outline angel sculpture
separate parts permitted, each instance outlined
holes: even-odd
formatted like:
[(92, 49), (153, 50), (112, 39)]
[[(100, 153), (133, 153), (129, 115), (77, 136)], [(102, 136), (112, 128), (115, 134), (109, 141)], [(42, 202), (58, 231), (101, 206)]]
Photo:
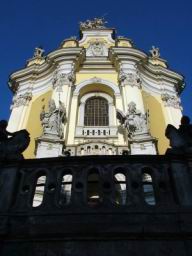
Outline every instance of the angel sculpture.
[(126, 114), (119, 110), (117, 110), (117, 118), (120, 122), (122, 126), (128, 130), (129, 137), (131, 137), (135, 134), (147, 133), (148, 131), (147, 122), (147, 118), (145, 114), (141, 114), (143, 113), (137, 109), (136, 110), (136, 105), (134, 102), (130, 102), (128, 105), (128, 109)]

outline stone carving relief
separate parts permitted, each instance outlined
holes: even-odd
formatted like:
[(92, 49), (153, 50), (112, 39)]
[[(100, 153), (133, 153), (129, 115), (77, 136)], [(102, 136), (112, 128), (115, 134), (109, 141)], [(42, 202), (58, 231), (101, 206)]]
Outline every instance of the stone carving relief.
[(49, 107), (48, 112), (45, 112), (44, 107), (40, 115), (40, 118), (43, 129), (43, 135), (53, 136), (58, 138), (62, 138), (63, 136), (63, 125), (66, 121), (66, 109), (64, 105), (60, 100), (59, 103), (59, 107), (56, 107), (55, 101), (52, 98), (49, 102)]
[(10, 109), (12, 110), (12, 109), (17, 107), (24, 106), (28, 105), (32, 98), (32, 94), (31, 92), (27, 92), (23, 94), (16, 94), (13, 98), (12, 104)]
[(102, 56), (108, 56), (108, 50), (104, 42), (100, 41), (97, 39), (94, 41), (90, 42), (90, 44), (88, 48), (87, 47), (86, 55), (89, 56), (97, 57)]
[(165, 106), (170, 107), (181, 109), (182, 109), (181, 102), (179, 98), (179, 97), (171, 95), (167, 94), (169, 93), (165, 93), (161, 95), (162, 100), (163, 100)]
[(141, 111), (136, 108), (136, 104), (134, 102), (130, 102), (128, 105), (127, 113), (124, 114), (122, 111), (118, 110), (117, 111), (117, 118), (123, 126), (123, 127), (127, 129), (130, 138), (137, 134), (141, 134), (148, 133), (147, 116), (147, 115), (142, 113)]
[(80, 22), (80, 30), (91, 29), (99, 29), (106, 28), (105, 24), (107, 23), (104, 18), (95, 18), (92, 20), (87, 20), (84, 22)]
[(124, 86), (125, 85), (129, 85), (133, 87), (135, 86), (139, 88), (141, 88), (141, 80), (139, 76), (138, 72), (134, 73), (126, 73), (121, 69), (120, 68), (119, 76), (119, 80), (120, 84)]
[(100, 79), (102, 78), (94, 77), (92, 79), (91, 77), (91, 82), (94, 83), (101, 83), (102, 80)]
[(68, 73), (63, 73), (59, 74), (58, 70), (55, 71), (53, 75), (52, 84), (53, 84), (53, 88), (58, 88), (63, 86), (64, 85), (68, 85), (72, 86), (74, 84), (75, 80), (75, 73), (73, 68), (72, 71)]

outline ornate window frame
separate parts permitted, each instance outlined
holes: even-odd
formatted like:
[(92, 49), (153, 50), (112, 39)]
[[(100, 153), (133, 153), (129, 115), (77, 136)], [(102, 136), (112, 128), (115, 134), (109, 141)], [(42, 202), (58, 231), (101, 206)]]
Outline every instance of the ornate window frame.
[(84, 126), (84, 122), (85, 106), (87, 100), (93, 97), (102, 97), (106, 99), (108, 103), (109, 109), (109, 126), (114, 126), (115, 124), (114, 120), (115, 121), (113, 117), (114, 117), (114, 107), (113, 98), (109, 95), (107, 93), (99, 92), (90, 92), (92, 93), (88, 93), (81, 97), (80, 102), (78, 114), (78, 121), (77, 126)]

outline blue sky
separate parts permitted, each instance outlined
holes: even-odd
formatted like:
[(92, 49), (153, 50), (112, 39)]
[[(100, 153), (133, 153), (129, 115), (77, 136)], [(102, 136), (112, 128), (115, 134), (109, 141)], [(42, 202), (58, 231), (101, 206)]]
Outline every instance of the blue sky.
[(113, 27), (117, 29), (118, 35), (125, 36), (132, 39), (138, 48), (148, 52), (152, 45), (160, 47), (161, 57), (167, 60), (170, 68), (184, 75), (186, 83), (186, 88), (181, 97), (184, 110), (184, 114), (188, 115), (192, 118), (192, 70), (191, 66), (192, 58), (192, 1), (188, 0), (163, 0), (159, 1), (143, 0), (124, 0), (114, 1), (108, 0), (86, 1), (44, 0), (32, 0), (28, 1), (18, 0), (10, 0), (8, 1), (1, 1), (0, 8), (0, 119), (8, 119), (10, 114), (9, 107), (11, 102), (12, 94), (8, 88), (7, 83), (9, 74), (23, 67), (28, 59), (33, 55), (34, 47), (42, 45), (47, 53), (57, 48), (62, 40), (70, 36), (78, 35), (79, 31), (79, 22), (99, 16), (105, 15), (109, 27)]

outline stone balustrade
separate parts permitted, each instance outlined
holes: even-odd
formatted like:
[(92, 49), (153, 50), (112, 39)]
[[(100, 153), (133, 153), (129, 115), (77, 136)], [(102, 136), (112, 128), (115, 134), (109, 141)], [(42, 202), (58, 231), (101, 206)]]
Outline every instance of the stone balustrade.
[[(93, 156), (35, 159), (18, 161), (0, 162), (0, 237), (4, 244), (2, 248), (0, 243), (1, 255), (14, 255), (12, 251), (17, 250), (18, 255), (46, 255), (48, 249), (56, 255), (73, 255), (71, 254), (60, 254), (64, 246), (68, 246), (68, 238), (74, 243), (69, 247), (78, 252), (92, 251), (97, 244), (96, 240), (100, 238), (99, 246), (105, 241), (106, 246), (112, 246), (115, 242), (115, 251), (109, 255), (118, 255), (118, 249), (124, 245), (128, 248), (133, 242), (137, 245), (134, 250), (135, 253), (140, 245), (140, 239), (147, 239), (145, 244), (151, 244), (152, 248), (156, 248), (155, 244), (161, 247), (161, 241), (173, 239), (177, 240), (172, 247), (173, 241), (167, 242), (166, 248), (175, 248), (173, 252), (183, 251), (182, 238), (189, 239), (192, 232), (191, 218), (192, 214), (192, 155), (168, 155), (164, 156), (142, 155), (128, 156)], [(86, 239), (93, 241), (91, 246), (85, 250), (81, 247)], [(146, 256), (150, 250), (150, 246), (145, 249)], [(28, 251), (22, 254), (25, 244)], [(164, 255), (158, 250), (159, 255)], [(117, 246), (118, 240), (121, 245)], [(44, 254), (39, 251), (40, 247)], [(103, 251), (100, 255), (105, 255)]]
[(76, 129), (76, 137), (117, 137), (117, 128), (116, 126), (112, 127), (82, 127), (78, 126)]

